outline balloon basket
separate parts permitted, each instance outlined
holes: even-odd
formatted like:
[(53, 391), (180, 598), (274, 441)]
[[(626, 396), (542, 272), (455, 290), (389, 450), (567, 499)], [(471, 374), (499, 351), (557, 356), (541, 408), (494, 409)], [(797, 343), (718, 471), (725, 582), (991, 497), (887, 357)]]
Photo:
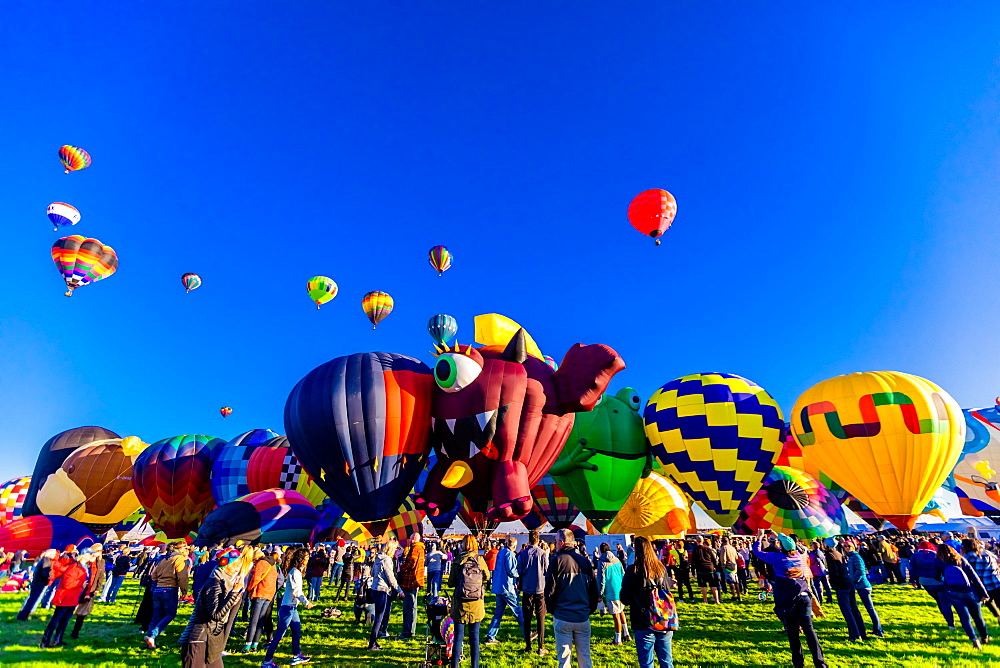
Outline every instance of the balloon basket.
[(657, 245), (657, 246), (661, 245), (661, 241), (658, 239), (655, 240), (655, 245)]
[(69, 297), (70, 297), (73, 295), (73, 291), (71, 290), (64, 293), (64, 296)]

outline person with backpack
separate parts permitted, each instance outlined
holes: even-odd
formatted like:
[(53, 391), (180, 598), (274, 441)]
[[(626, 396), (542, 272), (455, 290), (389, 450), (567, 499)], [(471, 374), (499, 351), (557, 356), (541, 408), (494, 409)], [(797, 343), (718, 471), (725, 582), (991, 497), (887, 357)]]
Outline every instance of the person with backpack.
[[(544, 596), (546, 576), (549, 564), (549, 555), (540, 545), (540, 533), (537, 529), (529, 531), (527, 544), (517, 557), (519, 579), (523, 616), (523, 634), (525, 642), (525, 654), (532, 651), (532, 634), (537, 642), (537, 655), (544, 656), (548, 653), (544, 646), (544, 640), (546, 609)], [(532, 618), (535, 618), (535, 631), (531, 632)]]
[(375, 614), (368, 647), (368, 651), (381, 651), (378, 640), (389, 636), (387, 632), (393, 598), (401, 592), (400, 588), (395, 576), (394, 556), (399, 542), (391, 538), (377, 551), (372, 569), (372, 584), (370, 589), (371, 599), (375, 606)]
[(961, 625), (976, 649), (982, 649), (982, 644), (989, 643), (990, 637), (981, 610), (981, 602), (990, 598), (988, 593), (972, 565), (948, 544), (938, 546), (937, 555), (947, 598), (958, 614)]
[(577, 552), (575, 536), (570, 529), (560, 529), (556, 534), (556, 543), (546, 580), (546, 606), (552, 613), (558, 660), (560, 668), (569, 668), (575, 648), (579, 668), (591, 668), (591, 626), (589, 618), (597, 609), (598, 595), (596, 578), (593, 568), (588, 559)]
[(982, 541), (968, 538), (962, 540), (962, 554), (975, 570), (989, 595), (989, 600), (984, 602), (1000, 623), (1000, 562), (996, 555), (984, 548)]
[(470, 656), (472, 668), (479, 668), (480, 654), (480, 625), (485, 616), (485, 592), (489, 581), (490, 571), (484, 558), (479, 555), (479, 543), (473, 535), (466, 535), (462, 543), (463, 551), (453, 563), (448, 585), (455, 589), (450, 615), (455, 624), (451, 664), (452, 668), (458, 668), (461, 662), (465, 635), (468, 631), (470, 643)]
[(491, 580), (491, 590), (495, 597), (495, 611), (488, 628), (485, 644), (491, 645), (499, 643), (498, 636), (502, 618), (507, 609), (511, 610), (516, 619), (519, 628), (523, 630), (523, 621), (522, 610), (517, 597), (517, 582), (518, 576), (517, 561), (514, 551), (517, 545), (517, 539), (511, 536), (506, 539), (503, 547), (497, 554)]
[(805, 555), (798, 552), (795, 540), (783, 533), (777, 536), (780, 552), (770, 552), (760, 549), (765, 530), (760, 530), (752, 552), (760, 560), (773, 568), (774, 579), (773, 584), (774, 612), (784, 626), (789, 642), (794, 668), (804, 668), (804, 656), (801, 645), (800, 634), (804, 635), (816, 668), (827, 668), (821, 647), (812, 622), (813, 600), (807, 574), (809, 568)]
[(598, 561), (597, 573), (599, 602), (603, 602), (608, 612), (613, 617), (614, 633), (613, 645), (621, 645), (629, 639), (628, 626), (623, 603), (621, 599), (621, 590), (624, 573), (624, 567), (612, 551), (608, 543), (602, 543), (600, 547), (601, 555)]
[(659, 668), (673, 668), (672, 649), (672, 636), (678, 625), (676, 610), (671, 592), (672, 582), (666, 568), (657, 558), (648, 539), (640, 536), (634, 538), (635, 561), (625, 569), (621, 587), (621, 600), (629, 609), (630, 624), (635, 641), (639, 668), (652, 668), (655, 655)]
[(845, 563), (848, 577), (858, 597), (865, 608), (872, 622), (872, 633), (879, 637), (884, 637), (884, 631), (872, 598), (872, 583), (868, 580), (865, 562), (855, 550), (852, 543), (845, 543)]
[(688, 558), (688, 552), (681, 541), (674, 541), (671, 545), (667, 552), (667, 569), (672, 581), (677, 582), (677, 598), (683, 599), (683, 592), (686, 587), (690, 599), (694, 602), (695, 598), (691, 582), (690, 564)]
[(398, 639), (403, 640), (411, 640), (416, 630), (418, 597), (420, 589), (426, 586), (425, 562), (425, 546), (419, 533), (413, 533), (410, 537), (409, 543), (402, 557), (399, 572), (400, 587), (403, 593), (403, 629)]

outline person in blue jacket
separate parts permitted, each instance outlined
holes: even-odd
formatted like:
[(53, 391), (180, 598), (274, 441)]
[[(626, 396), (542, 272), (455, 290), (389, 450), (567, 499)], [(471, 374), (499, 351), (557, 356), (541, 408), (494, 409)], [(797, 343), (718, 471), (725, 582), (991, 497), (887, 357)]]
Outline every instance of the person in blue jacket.
[(843, 546), (847, 576), (871, 619), (872, 625), (872, 633), (879, 637), (884, 637), (884, 631), (872, 599), (872, 586), (867, 577), (867, 570), (862, 557), (855, 551), (853, 543), (845, 542)]
[(511, 609), (517, 621), (519, 627), (523, 629), (523, 620), (521, 607), (518, 600), (517, 591), (518, 567), (515, 552), (518, 540), (511, 535), (506, 541), (505, 546), (497, 554), (491, 587), (491, 591), (495, 596), (495, 611), (488, 628), (485, 644), (491, 645), (500, 642), (497, 638), (502, 618), (508, 607)]
[(609, 543), (602, 543), (600, 547), (601, 555), (598, 561), (597, 575), (599, 600), (603, 601), (609, 613), (613, 616), (614, 628), (614, 645), (622, 645), (628, 638), (628, 625), (624, 605), (621, 599), (621, 586), (625, 567), (610, 549)]

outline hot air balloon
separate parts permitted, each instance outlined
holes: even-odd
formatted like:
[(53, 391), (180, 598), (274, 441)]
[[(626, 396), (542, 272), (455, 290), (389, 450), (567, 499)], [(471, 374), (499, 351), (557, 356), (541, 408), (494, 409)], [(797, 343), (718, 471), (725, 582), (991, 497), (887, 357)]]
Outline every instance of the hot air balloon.
[(477, 535), (484, 534), (488, 536), (493, 533), (499, 525), (499, 521), (489, 520), (485, 512), (485, 508), (481, 511), (474, 510), (468, 499), (461, 495), (459, 507), (458, 516), (473, 534)]
[(551, 524), (555, 530), (569, 527), (575, 520), (579, 511), (555, 482), (551, 476), (545, 475), (540, 482), (531, 488), (531, 494), (536, 511)]
[(147, 445), (135, 436), (125, 439), (102, 439), (76, 448), (53, 474), (49, 475), (36, 494), (36, 503), (42, 514), (67, 516), (79, 521), (96, 533), (103, 533), (141, 507), (132, 485), (133, 462)]
[(59, 150), (59, 157), (65, 169), (66, 175), (71, 171), (75, 171), (83, 169), (90, 166), (92, 161), (91, 157), (88, 152), (81, 148), (70, 145), (64, 145)]
[(217, 450), (226, 444), (222, 439), (203, 435), (182, 435), (158, 441), (143, 451), (136, 460), (133, 469), (133, 485), (142, 507), (146, 509), (156, 528), (172, 539), (181, 538), (197, 528), (215, 504), (211, 492), (210, 473)]
[(814, 477), (803, 471), (788, 467), (776, 465), (764, 480), (762, 487), (743, 509), (734, 527), (738, 532), (752, 534), (761, 529), (770, 529), (778, 533), (794, 534), (805, 539), (819, 539), (848, 533), (848, 526), (840, 501), (835, 497)]
[(313, 370), (294, 387), (286, 402), (284, 419), (288, 441), (299, 462), (327, 494), (357, 522), (388, 521), (395, 515), (420, 474), (429, 451), (430, 405), (434, 382), (430, 370), (419, 360), (391, 353), (362, 353), (334, 359)]
[(71, 296), (76, 288), (104, 279), (114, 274), (118, 267), (118, 257), (113, 249), (96, 239), (83, 237), (79, 234), (58, 239), (52, 246), (51, 255), (68, 288), (65, 296)]
[(0, 543), (6, 551), (26, 550), (30, 558), (35, 558), (48, 549), (64, 550), (68, 545), (75, 545), (82, 550), (97, 541), (95, 537), (82, 523), (67, 517), (59, 516), (34, 515), (15, 520), (0, 527)]
[(316, 304), (317, 311), (324, 304), (330, 301), (337, 296), (339, 290), (337, 284), (330, 278), (323, 276), (315, 276), (307, 281), (307, 291), (310, 297)]
[(784, 425), (780, 409), (772, 397), (761, 387), (743, 377), (722, 373), (704, 373), (681, 377), (663, 386), (650, 397), (644, 412), (645, 430), (654, 454), (675, 483), (722, 526), (729, 527), (736, 521), (741, 507), (753, 497), (772, 468), (781, 449)]
[(683, 493), (665, 476), (652, 472), (649, 476), (639, 481), (610, 526), (610, 533), (630, 533), (647, 537), (682, 537), (696, 528), (690, 522), (689, 503)]
[(651, 456), (639, 410), (642, 402), (633, 388), (623, 388), (615, 396), (604, 395), (592, 411), (576, 413), (573, 428), (561, 453), (548, 474), (598, 531), (604, 531), (616, 516), (641, 476), (652, 468)]
[(670, 227), (675, 217), (677, 209), (677, 204), (674, 198), (668, 191), (660, 189), (651, 189), (638, 194), (631, 202), (628, 208), (628, 219), (632, 226), (638, 231), (655, 239), (656, 245), (660, 245), (659, 237)]
[(341, 508), (328, 499), (319, 509), (320, 517), (310, 537), (310, 543), (328, 542), (339, 539), (361, 541), (371, 540), (372, 535), (364, 525), (356, 522), (343, 512)]
[(438, 314), (429, 319), (427, 327), (428, 333), (438, 346), (445, 346), (453, 338), (457, 335), (458, 327), (457, 320), (451, 316), (442, 314)]
[(219, 409), (219, 412), (225, 420), (228, 416), (232, 414), (233, 410), (231, 407), (226, 406)]
[(289, 445), (287, 438), (283, 436), (276, 436), (255, 448), (250, 455), (246, 470), (246, 484), (250, 492), (261, 491), (274, 488), (296, 491), (318, 508), (330, 498), (303, 468)]
[(835, 497), (840, 504), (844, 504), (850, 496), (844, 489), (824, 473), (813, 466), (807, 464), (803, 455), (801, 446), (795, 440), (786, 422), (786, 434), (783, 444), (783, 448), (774, 466), (783, 466), (806, 472), (823, 485), (829, 493)]
[(71, 226), (77, 224), (81, 219), (81, 214), (76, 208), (68, 204), (61, 202), (54, 202), (47, 206), (47, 213), (48, 217), (54, 226), (53, 230), (57, 232), (60, 226)]
[(423, 534), (423, 520), (425, 516), (425, 512), (416, 508), (411, 498), (407, 498), (399, 509), (397, 514), (391, 519), (387, 530), (389, 534), (395, 537), (399, 540), (408, 540), (412, 534), (417, 533)]
[(392, 297), (387, 293), (379, 291), (372, 291), (365, 294), (362, 300), (362, 306), (363, 310), (373, 325), (373, 330), (378, 326), (376, 325), (392, 312), (394, 304)]
[(846, 503), (847, 507), (872, 527), (875, 531), (881, 531), (885, 525), (887, 520), (883, 517), (872, 511), (857, 499), (848, 495)]
[[(251, 490), (247, 482), (249, 462), (257, 447), (278, 436), (278, 434), (268, 429), (255, 429), (239, 435), (218, 449), (211, 470), (211, 483), (212, 495), (216, 505), (221, 505), (256, 490)], [(265, 489), (276, 485), (268, 485)]]
[(961, 410), (952, 398), (938, 386), (920, 377), (898, 372), (865, 372), (840, 376), (823, 381), (803, 393), (796, 402), (792, 416), (792, 432), (802, 447), (806, 463), (824, 472), (872, 510), (902, 529), (912, 529), (918, 516), (954, 467), (962, 451), (966, 426)]
[(531, 512), (520, 520), (521, 522), (529, 531), (534, 530), (538, 530), (546, 524), (546, 519), (541, 514), (537, 512), (537, 508), (533, 508), (532, 512)]
[(186, 273), (182, 275), (181, 279), (187, 293), (201, 286), (202, 280), (198, 274), (194, 273)]
[(543, 361), (555, 371), (557, 371), (559, 367), (558, 363), (553, 357), (546, 355), (543, 356)]
[(1000, 469), (1000, 410), (996, 405), (985, 408), (963, 410), (967, 429), (962, 454), (944, 486), (958, 495), (963, 514), (978, 516), (986, 515), (1000, 524), (1000, 492), (998, 486), (1000, 479), (995, 470)]
[(275, 543), (307, 543), (319, 519), (319, 513), (310, 502), (296, 492), (288, 490), (272, 489), (246, 495), (224, 504), (210, 512), (199, 527), (197, 542), (201, 544), (232, 544), (239, 540), (246, 542)]
[(133, 530), (146, 520), (146, 515), (145, 510), (140, 508), (124, 519), (118, 522), (113, 528), (120, 539), (127, 533)]
[(439, 276), (442, 276), (444, 271), (451, 267), (452, 263), (453, 257), (449, 250), (444, 246), (437, 245), (431, 248), (429, 252), (429, 264), (437, 271)]
[(97, 426), (84, 426), (62, 432), (52, 437), (42, 446), (31, 477), (31, 484), (23, 503), (22, 516), (29, 516), (42, 514), (36, 503), (36, 496), (48, 477), (61, 467), (64, 461), (79, 447), (101, 440), (122, 438), (117, 433)]
[(30, 475), (9, 480), (0, 485), (0, 526), (18, 519), (22, 516), (22, 508), (30, 486)]

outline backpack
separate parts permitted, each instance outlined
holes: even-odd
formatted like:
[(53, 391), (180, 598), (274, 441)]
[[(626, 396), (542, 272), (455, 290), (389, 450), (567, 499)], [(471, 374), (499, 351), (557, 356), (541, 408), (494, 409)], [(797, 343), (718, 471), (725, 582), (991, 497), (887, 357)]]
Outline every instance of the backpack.
[(679, 627), (679, 621), (673, 596), (669, 589), (663, 588), (657, 583), (649, 580), (649, 602), (648, 611), (649, 629), (655, 631), (676, 631)]
[(945, 567), (943, 574), (943, 581), (946, 587), (966, 588), (971, 586), (968, 578), (964, 571), (960, 566), (953, 565), (949, 565)]
[(459, 599), (465, 601), (479, 600), (484, 599), (483, 570), (478, 557), (474, 555), (472, 558), (467, 559), (461, 564), (460, 571), (459, 582), (456, 588), (456, 594)]

